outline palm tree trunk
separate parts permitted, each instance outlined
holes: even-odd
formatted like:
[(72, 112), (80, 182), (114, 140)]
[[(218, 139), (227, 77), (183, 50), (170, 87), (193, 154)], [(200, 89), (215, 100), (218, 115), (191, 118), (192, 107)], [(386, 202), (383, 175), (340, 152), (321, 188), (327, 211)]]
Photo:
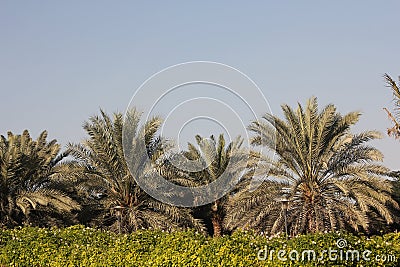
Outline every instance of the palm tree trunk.
[(213, 228), (213, 237), (220, 237), (222, 233), (222, 221), (217, 211), (212, 211), (212, 219), (211, 217)]

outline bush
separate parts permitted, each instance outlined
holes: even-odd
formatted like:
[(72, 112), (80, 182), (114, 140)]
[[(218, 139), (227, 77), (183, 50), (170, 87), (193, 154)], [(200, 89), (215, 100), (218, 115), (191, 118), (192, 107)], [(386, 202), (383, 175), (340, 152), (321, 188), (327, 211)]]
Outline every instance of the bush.
[[(237, 232), (232, 235), (214, 239), (192, 231), (186, 231), (169, 233), (156, 230), (144, 230), (135, 232), (129, 235), (121, 235), (79, 226), (75, 226), (64, 229), (22, 228), (0, 230), (0, 265), (15, 266), (321, 266), (399, 266), (400, 248), (400, 233), (393, 233), (369, 238), (362, 236), (358, 237), (350, 234), (338, 233), (316, 234), (299, 236), (286, 241), (283, 236), (270, 237), (262, 236), (249, 232)], [(300, 256), (295, 260), (290, 260), (289, 256), (296, 258), (296, 252)], [(329, 247), (331, 251), (331, 260), (329, 256)], [(314, 251), (317, 258), (312, 258)], [(259, 260), (258, 256), (265, 259)], [(328, 251), (323, 254), (324, 249)]]

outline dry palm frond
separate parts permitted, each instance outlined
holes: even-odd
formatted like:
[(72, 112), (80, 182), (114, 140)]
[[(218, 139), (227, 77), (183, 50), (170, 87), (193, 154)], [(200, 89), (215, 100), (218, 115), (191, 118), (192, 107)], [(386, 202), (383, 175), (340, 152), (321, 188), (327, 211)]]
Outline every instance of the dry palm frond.
[(393, 113), (391, 112), (386, 108), (384, 108), (389, 118), (392, 122), (394, 127), (388, 128), (387, 132), (389, 136), (393, 136), (397, 139), (400, 138), (400, 126), (399, 122), (400, 116), (400, 90), (398, 86), (394, 80), (387, 74), (384, 74), (384, 78), (386, 82), (386, 86), (390, 88), (391, 88), (393, 95), (393, 99), (395, 107)]

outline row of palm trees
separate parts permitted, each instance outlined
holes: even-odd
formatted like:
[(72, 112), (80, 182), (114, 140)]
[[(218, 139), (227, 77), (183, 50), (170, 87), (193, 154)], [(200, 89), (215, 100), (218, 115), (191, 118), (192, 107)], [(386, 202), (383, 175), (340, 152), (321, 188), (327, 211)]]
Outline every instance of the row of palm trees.
[[(287, 231), (291, 235), (312, 232), (342, 230), (372, 232), (399, 221), (399, 205), (394, 199), (393, 182), (389, 178), (398, 175), (379, 163), (383, 157), (382, 153), (367, 143), (380, 137), (379, 132), (369, 131), (356, 134), (351, 132), (351, 127), (358, 122), (361, 113), (355, 112), (341, 115), (331, 103), (319, 111), (316, 98), (310, 98), (305, 106), (298, 104), (296, 109), (282, 104), (284, 119), (267, 113), (261, 121), (253, 121), (248, 128), (254, 134), (250, 142), (254, 147), (253, 151), (245, 151), (241, 137), (227, 144), (223, 136), (207, 138), (196, 135), (196, 143), (188, 145), (187, 152), (167, 153), (173, 144), (157, 134), (163, 120), (157, 117), (141, 123), (141, 113), (134, 109), (128, 112), (125, 119), (121, 113), (114, 113), (111, 117), (102, 111), (99, 116), (92, 116), (83, 126), (88, 136), (81, 144), (69, 144), (63, 153), (55, 140), (48, 142), (45, 131), (34, 141), (26, 130), (20, 136), (9, 133), (7, 137), (0, 136), (0, 226), (13, 227), (17, 225), (59, 226), (79, 223), (124, 232), (129, 232), (144, 228), (159, 228), (167, 230), (193, 228), (217, 236), (239, 229), (250, 229), (271, 234)], [(135, 182), (139, 179), (151, 179), (152, 175), (159, 174), (175, 184), (193, 187), (204, 185), (216, 180), (237, 155), (245, 152), (250, 155), (233, 190), (221, 198), (203, 206), (192, 208), (177, 207), (154, 199)], [(192, 172), (175, 167), (170, 160), (179, 154), (190, 160), (199, 160), (205, 167), (201, 170)], [(255, 190), (251, 190), (252, 177), (259, 178), (261, 184)], [(146, 155), (139, 154), (141, 140), (145, 140)], [(261, 147), (274, 153), (275, 157), (269, 157), (256, 147)], [(235, 178), (239, 173), (235, 172), (228, 174)], [(144, 164), (149, 157), (152, 164)], [(282, 210), (282, 199), (286, 199)]]

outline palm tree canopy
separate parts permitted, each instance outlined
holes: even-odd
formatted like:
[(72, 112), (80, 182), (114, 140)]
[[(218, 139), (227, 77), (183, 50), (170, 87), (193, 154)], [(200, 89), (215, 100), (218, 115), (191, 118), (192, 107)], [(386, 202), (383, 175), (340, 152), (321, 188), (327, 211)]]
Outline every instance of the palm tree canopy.
[(361, 114), (357, 111), (342, 115), (336, 111), (336, 107), (331, 104), (319, 111), (316, 98), (310, 98), (304, 108), (300, 103), (295, 111), (287, 105), (282, 105), (285, 120), (273, 115), (267, 114), (263, 117), (264, 121), (255, 121), (248, 128), (256, 134), (252, 140), (253, 145), (265, 146), (274, 152), (277, 157), (271, 158), (255, 153), (263, 161), (256, 172), (268, 177), (255, 192), (240, 192), (230, 204), (226, 224), (230, 229), (241, 228), (253, 228), (271, 233), (284, 231), (284, 214), (281, 201), (284, 197), (288, 199), (287, 216), (289, 231), (292, 235), (301, 233), (342, 229), (368, 229), (369, 214), (377, 214), (390, 224), (394, 219), (388, 206), (398, 206), (391, 196), (391, 184), (385, 177), (389, 175), (390, 170), (378, 163), (383, 157), (382, 153), (366, 143), (381, 136), (377, 131), (368, 131), (353, 135), (349, 129), (358, 121)]
[[(156, 135), (161, 123), (161, 119), (157, 117), (150, 119), (140, 126), (141, 113), (133, 109), (126, 113), (125, 121), (121, 113), (114, 113), (112, 118), (102, 111), (100, 116), (93, 116), (84, 124), (84, 128), (90, 137), (81, 144), (70, 144), (69, 148), (73, 156), (83, 167), (83, 171), (80, 175), (83, 187), (97, 195), (102, 195), (100, 220), (103, 225), (110, 225), (114, 230), (119, 229), (127, 232), (150, 227), (168, 229), (175, 228), (179, 226), (192, 226), (202, 229), (201, 223), (193, 218), (188, 210), (182, 209), (159, 202), (150, 196), (138, 186), (137, 179), (151, 179), (154, 171), (159, 172), (150, 163), (158, 163), (163, 156), (163, 140)], [(141, 152), (145, 144), (145, 153)], [(147, 162), (150, 157), (151, 162)], [(128, 168), (127, 159), (129, 163)]]
[[(9, 131), (7, 138), (1, 135), (0, 142), (0, 218), (0, 224), (12, 226), (20, 223), (29, 218), (31, 210), (35, 210), (41, 206), (48, 206), (52, 209), (69, 212), (74, 209), (80, 209), (79, 204), (61, 191), (63, 179), (67, 166), (61, 161), (67, 156), (67, 152), (59, 154), (60, 150), (60, 146), (54, 141), (46, 142), (47, 132), (43, 131), (37, 139), (33, 140), (26, 129), (21, 135), (15, 135)], [(25, 218), (21, 217), (23, 214)]]
[(188, 150), (183, 152), (184, 157), (192, 161), (199, 161), (201, 166), (200, 170), (192, 172), (189, 175), (192, 179), (196, 180), (198, 184), (203, 185), (208, 184), (216, 180), (225, 172), (229, 172), (231, 176), (235, 176), (233, 183), (236, 182), (240, 179), (240, 170), (243, 171), (246, 166), (246, 161), (243, 162), (248, 154), (242, 147), (243, 140), (240, 136), (235, 140), (227, 144), (222, 133), (217, 140), (213, 135), (208, 138), (204, 138), (199, 135), (195, 135), (197, 146), (191, 143), (188, 144)]
[[(240, 136), (227, 145), (222, 133), (217, 140), (213, 135), (209, 138), (205, 138), (198, 135), (195, 136), (197, 145), (190, 143), (188, 145), (188, 150), (183, 152), (184, 157), (192, 162), (196, 162), (200, 169), (187, 173), (187, 180), (186, 184), (193, 186), (208, 186), (222, 177), (226, 177), (228, 181), (221, 186), (215, 188), (211, 187), (208, 191), (204, 192), (204, 196), (207, 204), (196, 209), (197, 215), (206, 222), (212, 222), (213, 226), (213, 231), (209, 231), (215, 236), (220, 236), (223, 231), (223, 219), (225, 215), (225, 205), (232, 190), (238, 190), (239, 185), (242, 185), (241, 180), (244, 171), (247, 165), (248, 153), (242, 146), (243, 141)], [(223, 190), (227, 190), (226, 194), (219, 195)], [(201, 196), (195, 195), (195, 202)]]

